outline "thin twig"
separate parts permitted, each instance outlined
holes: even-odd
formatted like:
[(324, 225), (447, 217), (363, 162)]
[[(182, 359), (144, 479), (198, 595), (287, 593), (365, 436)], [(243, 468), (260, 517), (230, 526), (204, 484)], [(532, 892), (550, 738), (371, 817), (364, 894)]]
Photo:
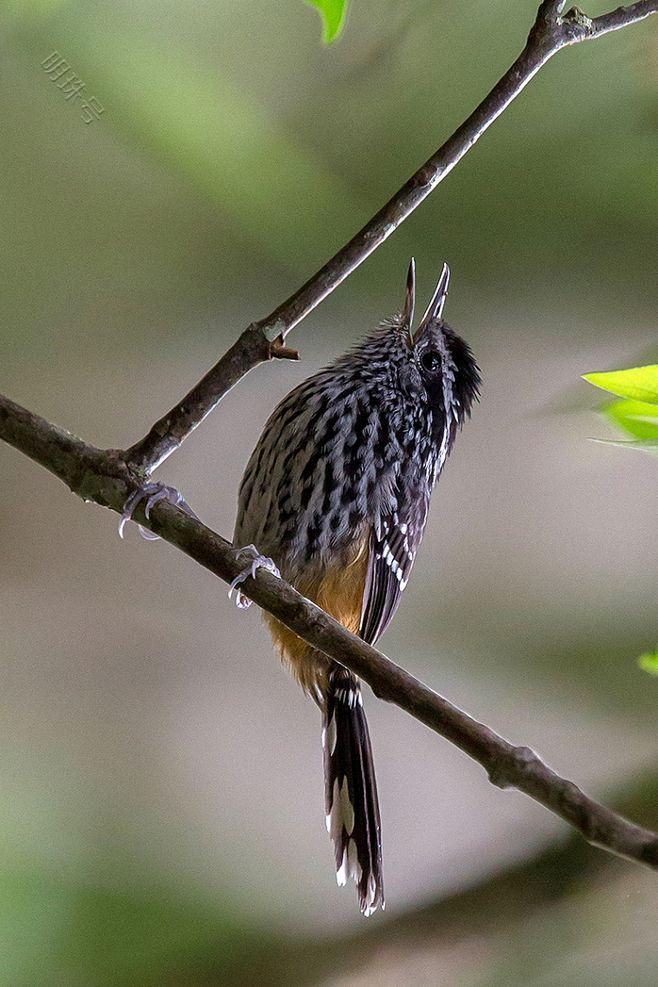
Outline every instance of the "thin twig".
[(571, 10), (565, 15), (564, 22), (575, 34), (569, 42), (571, 44), (593, 39), (622, 28), (645, 19), (658, 11), (658, 0), (644, 0), (644, 2), (637, 2), (626, 7), (622, 6), (613, 11), (595, 18), (590, 18), (576, 7)]
[[(279, 578), (260, 569), (255, 580), (249, 579), (240, 590), (314, 647), (343, 664), (368, 683), (379, 698), (394, 703), (465, 752), (484, 767), (493, 785), (522, 791), (580, 831), (589, 842), (612, 853), (658, 868), (658, 835), (631, 822), (587, 796), (576, 785), (555, 773), (530, 748), (515, 746), (450, 703), (389, 659), (361, 640)], [(0, 437), (59, 477), (75, 494), (120, 513), (127, 498), (140, 487), (140, 479), (118, 454), (97, 449), (9, 400), (0, 396)], [(138, 510), (137, 520), (228, 583), (251, 561), (211, 529), (165, 501), (153, 507), (149, 520)]]
[(443, 180), (549, 59), (564, 47), (595, 38), (648, 17), (658, 9), (658, 0), (643, 0), (591, 20), (575, 7), (562, 16), (564, 0), (545, 0), (541, 5), (523, 51), (487, 96), (453, 134), (349, 242), (344, 246), (315, 274), (267, 317), (250, 325), (231, 348), (188, 394), (152, 427), (146, 436), (125, 451), (125, 458), (135, 468), (147, 475), (164, 461), (205, 418), (239, 379), (260, 363), (273, 358), (296, 358), (296, 351), (287, 351), (283, 345), (286, 336), (380, 246)]

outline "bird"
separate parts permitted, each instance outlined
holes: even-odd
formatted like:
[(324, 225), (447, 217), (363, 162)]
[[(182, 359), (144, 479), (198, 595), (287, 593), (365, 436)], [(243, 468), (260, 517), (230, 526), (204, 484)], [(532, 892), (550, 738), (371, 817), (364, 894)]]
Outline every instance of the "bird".
[[(242, 607), (250, 603), (237, 588), (261, 566), (275, 572), (366, 642), (374, 645), (392, 621), (406, 587), (425, 530), (431, 494), (460, 429), (479, 396), (481, 374), (469, 346), (442, 320), (451, 274), (446, 263), (418, 328), (413, 328), (416, 288), (414, 258), (408, 268), (405, 299), (401, 311), (383, 322), (350, 351), (294, 388), (272, 412), (250, 457), (240, 485), (233, 544), (250, 552), (254, 562), (231, 584)], [(352, 672), (313, 648), (268, 613), (264, 613), (275, 646), (305, 692), (321, 709), (326, 825), (333, 844), (338, 885), (355, 880), (361, 912), (366, 916), (385, 906), (380, 811), (370, 738), (359, 679)]]

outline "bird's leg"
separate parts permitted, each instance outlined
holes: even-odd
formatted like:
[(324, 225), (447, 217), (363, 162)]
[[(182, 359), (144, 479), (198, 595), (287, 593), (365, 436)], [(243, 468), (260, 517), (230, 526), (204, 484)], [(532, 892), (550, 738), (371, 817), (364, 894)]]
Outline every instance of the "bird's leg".
[(254, 579), (259, 568), (265, 569), (280, 578), (280, 571), (272, 559), (261, 555), (256, 546), (252, 544), (236, 550), (236, 554), (244, 553), (252, 556), (252, 562), (240, 573), (231, 582), (228, 594), (230, 600), (235, 592), (236, 592), (236, 606), (241, 609), (246, 609), (250, 606), (252, 601), (239, 591), (236, 588), (250, 578)]
[[(122, 539), (124, 535), (124, 529), (127, 521), (132, 520), (135, 511), (140, 502), (145, 501), (144, 510), (145, 516), (149, 520), (151, 510), (158, 502), (166, 500), (173, 505), (179, 507), (192, 518), (199, 519), (187, 503), (184, 497), (176, 488), (168, 486), (162, 483), (149, 481), (145, 483), (128, 498), (125, 502), (118, 530)], [(148, 540), (156, 540), (160, 537), (138, 523), (141, 536)]]

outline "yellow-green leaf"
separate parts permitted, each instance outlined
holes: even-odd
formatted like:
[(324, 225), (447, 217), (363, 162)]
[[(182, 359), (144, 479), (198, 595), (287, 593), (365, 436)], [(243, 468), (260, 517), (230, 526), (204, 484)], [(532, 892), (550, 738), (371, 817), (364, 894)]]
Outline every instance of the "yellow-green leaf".
[(590, 373), (583, 375), (584, 379), (596, 386), (619, 396), (656, 405), (658, 405), (658, 364), (615, 371)]
[(640, 439), (658, 440), (658, 405), (629, 399), (620, 399), (613, 402), (603, 409), (603, 413), (616, 425), (635, 438)]
[(320, 12), (323, 22), (323, 39), (326, 44), (332, 43), (341, 33), (344, 25), (348, 3), (348, 0), (306, 0), (306, 2), (313, 6)]
[(641, 669), (653, 675), (658, 676), (658, 649), (652, 653), (643, 653), (638, 659), (638, 664)]

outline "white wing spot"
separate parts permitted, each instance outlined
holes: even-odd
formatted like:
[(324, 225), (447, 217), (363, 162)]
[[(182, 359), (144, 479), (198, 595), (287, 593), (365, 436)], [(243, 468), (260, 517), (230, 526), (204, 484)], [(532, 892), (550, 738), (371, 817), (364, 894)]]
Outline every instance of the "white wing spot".
[(357, 847), (356, 843), (354, 839), (350, 839), (347, 848), (349, 871), (350, 877), (351, 875), (354, 879), (357, 884), (362, 876), (362, 869), (359, 863)]
[(343, 886), (347, 883), (348, 869), (348, 860), (347, 847), (344, 851), (341, 865), (336, 872), (336, 878), (338, 886)]

